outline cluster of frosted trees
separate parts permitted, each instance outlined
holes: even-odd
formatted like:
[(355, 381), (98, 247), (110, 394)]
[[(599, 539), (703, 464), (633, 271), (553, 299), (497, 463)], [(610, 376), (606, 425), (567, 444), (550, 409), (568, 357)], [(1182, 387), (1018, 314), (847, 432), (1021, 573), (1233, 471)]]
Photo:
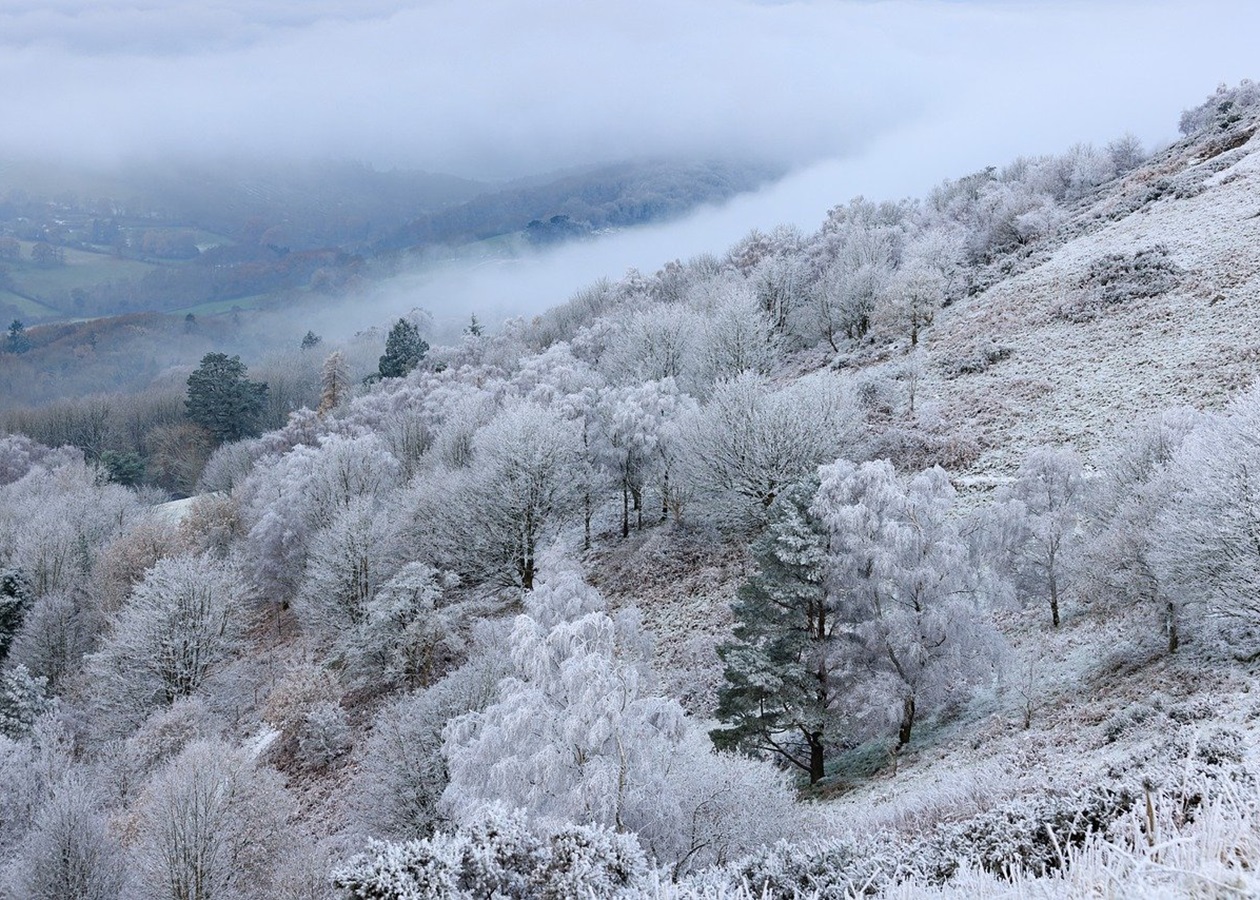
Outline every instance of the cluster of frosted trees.
[[(509, 383), (459, 450), (435, 420), (426, 453), (445, 454), (500, 490), (455, 481), (438, 499), (429, 495), (447, 470), (397, 458), (382, 433), (363, 423), (301, 422), (271, 436), (231, 496), (205, 499), (182, 528), (162, 524), (126, 489), (104, 484), (73, 455), (42, 454), (14, 440), (0, 523), (6, 550), (0, 593), (4, 689), (0, 693), (0, 772), (9, 798), (0, 826), (14, 896), (178, 896), (180, 879), (213, 882), (232, 895), (295, 896), (320, 877), (321, 849), (300, 823), (279, 771), (311, 777), (358, 758), (345, 803), (354, 833), (406, 841), (516, 808), (527, 827), (549, 835), (573, 822), (634, 834), (646, 857), (679, 873), (727, 861), (791, 832), (801, 821), (783, 774), (796, 766), (818, 778), (845, 742), (886, 733), (892, 748), (911, 740), (915, 723), (958, 704), (1000, 672), (1003, 654), (992, 611), (1024, 608), (1046, 631), (1092, 604), (1149, 610), (1149, 640), (1244, 660), (1260, 655), (1255, 592), (1260, 501), (1250, 475), (1259, 462), (1260, 393), (1245, 394), (1220, 414), (1171, 411), (1136, 432), (1089, 473), (1069, 450), (1036, 450), (999, 495), (964, 513), (943, 470), (900, 474), (889, 461), (826, 461), (834, 444), (790, 465), (765, 436), (730, 454), (766, 475), (765, 482), (708, 481), (724, 502), (706, 506), (691, 462), (670, 475), (693, 496), (683, 518), (713, 515), (740, 528), (758, 520), (752, 576), (739, 595), (718, 722), (700, 723), (654, 687), (649, 644), (632, 608), (613, 613), (565, 554), (539, 551), (525, 565), (526, 518), (536, 519), (538, 547), (559, 539), (580, 550), (587, 502), (601, 501), (603, 541), (617, 541), (636, 492), (663, 491), (654, 444), (608, 456), (615, 464), (575, 479), (598, 421), (565, 417), (571, 362), (560, 379), (531, 375), (528, 399), (511, 400)], [(746, 375), (716, 385), (707, 402), (635, 398), (637, 410), (682, 407), (678, 462), (712, 417), (742, 414), (752, 436), (824, 415), (832, 393), (799, 380), (790, 391)], [(390, 687), (368, 739), (355, 738), (344, 692)], [(525, 580), (533, 586), (514, 622), (495, 617), (498, 594), (472, 586)], [(308, 655), (261, 674), (257, 661), (296, 636)], [(458, 543), (476, 535), (478, 555), (505, 543), (495, 561), (459, 562)], [(432, 389), (434, 406), (469, 404), (469, 396)], [(492, 525), (459, 523), (458, 509), (501, 517)], [(433, 537), (425, 522), (487, 530)], [(530, 441), (530, 425), (568, 439)], [(718, 752), (715, 742), (761, 759)]]

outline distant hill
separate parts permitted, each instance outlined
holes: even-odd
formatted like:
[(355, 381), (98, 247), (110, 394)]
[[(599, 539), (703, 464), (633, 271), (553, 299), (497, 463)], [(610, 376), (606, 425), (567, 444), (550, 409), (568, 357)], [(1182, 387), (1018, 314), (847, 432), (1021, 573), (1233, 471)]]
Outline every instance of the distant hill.
[(61, 166), (0, 161), (0, 317), (34, 323), (70, 318), (161, 311), (212, 313), (260, 305), (283, 293), (290, 302), (306, 292), (328, 295), (394, 269), (393, 257), (400, 251), (442, 250), (518, 233), (533, 243), (555, 243), (607, 229), (658, 221), (757, 187), (781, 173), (761, 165), (719, 162), (628, 162), (551, 174), (500, 186), (420, 171), (381, 171), (353, 162), (266, 163), (227, 160), (218, 162), (132, 164), (110, 172), (93, 172)]

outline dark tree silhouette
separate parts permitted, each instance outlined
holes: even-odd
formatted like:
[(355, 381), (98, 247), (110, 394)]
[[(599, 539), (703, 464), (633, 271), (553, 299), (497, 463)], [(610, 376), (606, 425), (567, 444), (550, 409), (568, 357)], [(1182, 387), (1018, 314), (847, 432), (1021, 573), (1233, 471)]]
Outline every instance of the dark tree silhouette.
[(236, 441), (259, 433), (259, 418), (266, 404), (268, 388), (266, 383), (247, 380), (247, 369), (238, 356), (229, 357), (221, 353), (210, 353), (203, 357), (200, 367), (189, 376), (185, 406), (189, 420), (207, 429), (220, 442)]
[(381, 378), (403, 377), (415, 368), (428, 352), (430, 346), (421, 336), (417, 325), (401, 318), (390, 330), (386, 343), (385, 354), (380, 357), (378, 367)]

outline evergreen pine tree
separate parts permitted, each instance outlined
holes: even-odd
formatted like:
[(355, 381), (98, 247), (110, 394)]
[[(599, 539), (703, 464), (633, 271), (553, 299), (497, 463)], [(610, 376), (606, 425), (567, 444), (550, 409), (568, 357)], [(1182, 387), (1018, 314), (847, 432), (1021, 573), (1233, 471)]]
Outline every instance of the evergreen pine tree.
[(26, 333), (24, 324), (15, 318), (9, 327), (6, 337), (6, 349), (10, 352), (19, 354), (24, 353), (31, 349), (31, 342)]
[(5, 661), (11, 644), (33, 602), (28, 583), (21, 571), (16, 569), (2, 569), (0, 573), (0, 665)]
[(415, 368), (429, 351), (429, 344), (421, 337), (418, 325), (400, 317), (387, 336), (385, 354), (380, 357), (378, 367), (381, 378), (403, 377)]
[(247, 369), (238, 356), (229, 357), (221, 353), (210, 353), (203, 357), (199, 368), (189, 376), (187, 396), (185, 403), (188, 418), (207, 429), (220, 442), (236, 441), (259, 433), (260, 418), (267, 399), (268, 387), (266, 383), (247, 380)]
[(768, 529), (752, 546), (759, 571), (739, 589), (734, 606), (736, 639), (718, 649), (725, 668), (725, 683), (719, 690), (717, 715), (726, 725), (710, 733), (718, 748), (773, 752), (809, 774), (811, 785), (823, 777), (826, 746), (831, 742), (839, 687), (835, 666), (834, 642), (838, 639), (823, 578), (827, 547), (825, 527), (808, 511), (819, 481), (809, 477), (790, 486), (773, 502)]

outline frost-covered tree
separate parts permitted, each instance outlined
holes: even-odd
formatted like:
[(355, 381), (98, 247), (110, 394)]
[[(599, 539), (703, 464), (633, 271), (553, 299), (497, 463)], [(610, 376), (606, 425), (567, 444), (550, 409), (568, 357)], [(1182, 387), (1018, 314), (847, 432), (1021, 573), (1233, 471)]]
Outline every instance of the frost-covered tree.
[(885, 285), (878, 316), (890, 330), (897, 334), (909, 337), (911, 348), (917, 347), (921, 330), (932, 323), (936, 311), (944, 300), (945, 282), (938, 272), (917, 261), (898, 270)]
[(244, 518), (249, 531), (245, 549), (268, 596), (277, 603), (293, 596), (300, 587), (312, 541), (319, 532), (328, 528), (359, 498), (382, 498), (400, 485), (402, 467), (374, 433), (355, 437), (326, 435), (317, 446), (300, 445), (280, 456), (259, 461), (244, 488)]
[(773, 236), (777, 242), (775, 254), (761, 261), (749, 275), (758, 305), (775, 334), (783, 334), (787, 332), (806, 296), (808, 287), (808, 269), (799, 252), (800, 234), (793, 232), (778, 232)]
[(458, 579), (444, 576), (431, 566), (421, 562), (410, 562), (400, 569), (366, 601), (363, 617), (346, 643), (355, 664), (373, 675), (410, 688), (431, 685), (460, 655), (465, 643), (461, 630), (465, 611), (444, 601), (445, 591), (458, 583)]
[(57, 716), (46, 716), (37, 722), (32, 734), (16, 741), (0, 734), (0, 796), (5, 799), (0, 805), (0, 860), (16, 860), (19, 848), (34, 826), (39, 813), (57, 785), (72, 768), (72, 747), (70, 737)]
[(377, 715), (353, 767), (349, 804), (356, 828), (377, 839), (408, 840), (426, 836), (449, 820), (437, 808), (448, 781), (446, 762), (441, 753), (444, 727), (452, 718), (483, 709), (497, 698), (498, 681), (510, 673), (511, 661), (502, 651), (508, 640), (508, 629), (498, 621), (481, 621), (474, 630), (473, 646), (467, 662), (429, 687), (388, 702)]
[(840, 647), (858, 694), (876, 707), (896, 709), (897, 747), (908, 744), (917, 718), (949, 699), (966, 696), (967, 690), (992, 677), (1000, 642), (986, 603), (968, 569), (968, 553), (953, 516), (954, 491), (944, 471), (936, 467), (903, 482), (886, 460), (857, 465), (841, 460), (820, 470), (821, 484), (811, 511), (830, 531), (827, 583), (846, 639)]
[(1160, 628), (1166, 637), (1169, 652), (1176, 652), (1180, 643), (1180, 592), (1162, 591), (1150, 554), (1157, 537), (1153, 524), (1177, 495), (1178, 477), (1172, 460), (1186, 438), (1196, 427), (1207, 427), (1207, 416), (1186, 408), (1167, 411), (1133, 429), (1106, 458), (1091, 491), (1081, 569), (1091, 603), (1146, 604), (1156, 610)]
[(50, 693), (58, 694), (72, 674), (78, 671), (84, 656), (95, 648), (102, 623), (101, 617), (88, 597), (81, 593), (57, 591), (45, 594), (36, 600), (11, 648), (11, 661), (26, 666), (35, 676), (47, 679)]
[(697, 486), (720, 503), (736, 505), (736, 516), (760, 521), (778, 494), (786, 486), (812, 472), (819, 465), (834, 459), (854, 436), (857, 420), (856, 406), (837, 378), (831, 374), (810, 375), (776, 391), (762, 376), (746, 374), (717, 386), (707, 404), (695, 414), (685, 432), (687, 462)]
[(1006, 547), (1007, 561), (1023, 595), (1041, 594), (1049, 603), (1053, 627), (1059, 627), (1061, 599), (1073, 571), (1072, 564), (1083, 540), (1082, 517), (1085, 510), (1085, 484), (1082, 463), (1072, 450), (1043, 447), (1031, 451), (1017, 473), (1015, 482), (1001, 493), (999, 499), (1003, 505), (995, 509), (995, 515), (1007, 517), (1012, 538)]
[(37, 465), (49, 471), (83, 460), (83, 453), (75, 447), (65, 446), (55, 450), (41, 444), (22, 434), (0, 435), (0, 486), (9, 484), (23, 477)]
[(350, 389), (349, 369), (343, 351), (336, 350), (326, 358), (321, 369), (320, 380), (321, 394), (318, 412), (324, 414), (337, 408), (347, 399)]
[(82, 775), (68, 774), (57, 784), (35, 818), (32, 828), (9, 870), (10, 896), (41, 900), (117, 900), (122, 894), (125, 870), (123, 849), (109, 828), (101, 799)]
[[(634, 831), (656, 859), (683, 867), (712, 860), (716, 851), (733, 856), (767, 840), (769, 831), (780, 831), (791, 805), (783, 784), (761, 763), (715, 759), (702, 736), (693, 732), (676, 701), (651, 695), (649, 649), (634, 609), (610, 616), (599, 593), (585, 584), (577, 570), (554, 560), (526, 601), (526, 614), (518, 617), (510, 640), (513, 674), (500, 682), (497, 700), (482, 711), (457, 718), (447, 727), (443, 751), (451, 777), (442, 803), (458, 820), (473, 821), (490, 804), (521, 809), (542, 828), (566, 822)], [(772, 814), (752, 825), (732, 821), (739, 804)], [(735, 770), (729, 784), (714, 784), (724, 764)]]
[(605, 402), (609, 390), (602, 375), (586, 362), (574, 356), (568, 344), (561, 343), (552, 346), (531, 361), (525, 363), (515, 379), (527, 400), (549, 406), (580, 429), (583, 458), (582, 480), (583, 486), (582, 504), (584, 531), (583, 549), (590, 549), (592, 520), (605, 488), (599, 476), (599, 467), (607, 462), (607, 411)]
[(1260, 659), (1260, 604), (1255, 587), (1260, 581), (1260, 404), (1260, 391), (1254, 388), (1230, 404), (1222, 416), (1206, 419), (1187, 435), (1172, 456), (1173, 489), (1155, 519), (1149, 523), (1150, 562), (1163, 596), (1198, 634), (1216, 642), (1231, 655), (1244, 660)]
[(633, 383), (671, 378), (683, 383), (689, 383), (691, 370), (695, 363), (695, 351), (704, 327), (704, 320), (684, 303), (657, 306), (630, 314), (621, 324), (616, 341), (606, 361), (601, 361), (601, 365), (609, 374), (610, 380)]
[(527, 590), (532, 588), (538, 553), (545, 535), (579, 509), (583, 494), (583, 452), (579, 426), (551, 409), (527, 402), (510, 405), (474, 436), (472, 464), (457, 478), (448, 478), (450, 497), (443, 510), (433, 510), (440, 518), (421, 527), (441, 527), (445, 533), (438, 536), (451, 569), (522, 586)]
[(682, 710), (677, 704), (644, 691), (650, 682), (646, 642), (636, 615), (625, 612), (614, 618), (605, 611), (603, 598), (570, 566), (547, 574), (527, 599), (527, 614), (518, 617), (510, 639), (514, 676), (500, 683), (498, 701), (483, 711), (456, 719), (448, 728), (444, 752), (452, 778), (443, 801), (455, 813), (497, 800), (546, 820), (596, 822), (618, 828), (646, 825), (638, 815), (643, 793), (659, 787), (657, 767), (682, 732)]
[(378, 590), (397, 568), (397, 553), (387, 510), (371, 496), (353, 497), (345, 508), (340, 510), (328, 527), (318, 532), (311, 541), (305, 577), (292, 607), (304, 629), (317, 640), (332, 644), (340, 637), (350, 635), (366, 623), (369, 607)]
[(245, 608), (249, 590), (244, 574), (231, 562), (202, 556), (166, 558), (149, 570), (115, 617), (101, 650), (88, 659), (88, 668), (95, 682), (97, 696), (109, 717), (103, 727), (128, 732), (154, 710), (196, 693), (213, 673), (227, 663), (240, 649), (247, 622)]
[(669, 472), (667, 450), (671, 425), (686, 407), (671, 378), (660, 382), (651, 381), (637, 386), (607, 388), (600, 394), (596, 420), (598, 431), (595, 437), (599, 460), (610, 472), (622, 498), (622, 537), (629, 535), (632, 508), (635, 514), (637, 527), (643, 527), (644, 489), (652, 480), (661, 482), (661, 511), (667, 502)]
[(48, 592), (86, 586), (104, 544), (129, 529), (143, 514), (135, 493), (118, 485), (101, 483), (96, 471), (79, 461), (60, 466), (52, 471), (38, 466), (17, 482), (0, 487), (0, 567), (22, 570), (32, 599)]
[(708, 314), (706, 323), (699, 340), (697, 372), (699, 383), (706, 385), (735, 377), (746, 372), (768, 374), (776, 361), (780, 334), (775, 329), (771, 319), (748, 292), (737, 290), (719, 300)]
[(278, 774), (259, 766), (248, 754), (217, 741), (195, 741), (151, 778), (138, 801), (132, 876), (127, 895), (145, 900), (217, 900), (221, 898), (256, 898), (262, 900), (276, 896), (275, 879), (282, 853), (294, 853), (293, 828), (289, 820), (295, 810)]

